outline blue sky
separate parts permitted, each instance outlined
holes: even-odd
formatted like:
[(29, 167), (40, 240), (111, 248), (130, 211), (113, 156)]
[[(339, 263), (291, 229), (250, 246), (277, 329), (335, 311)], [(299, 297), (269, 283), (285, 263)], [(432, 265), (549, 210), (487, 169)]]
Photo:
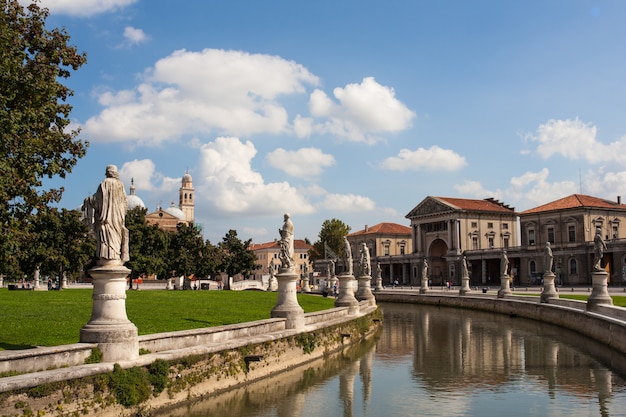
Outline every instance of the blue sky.
[(468, 198), (495, 197), (521, 211), (577, 192), (614, 200), (626, 191), (626, 1), (529, 0), (353, 1), (49, 0), (42, 3), (50, 9), (49, 26), (66, 27), (73, 44), (88, 54), (88, 62), (66, 82), (74, 89), (72, 119), (90, 145), (87, 155), (61, 184), (67, 189), (60, 206), (74, 209), (98, 187), (107, 164), (117, 164), (128, 192), (131, 178), (150, 212), (176, 201), (182, 175), (189, 169), (196, 192), (196, 221), (203, 225), (205, 238), (218, 243), (230, 228), (241, 237), (259, 243), (277, 239), (283, 213), (291, 213), (297, 238), (316, 240), (324, 219), (338, 218), (356, 230), (385, 221), (409, 225), (404, 216), (427, 195)]

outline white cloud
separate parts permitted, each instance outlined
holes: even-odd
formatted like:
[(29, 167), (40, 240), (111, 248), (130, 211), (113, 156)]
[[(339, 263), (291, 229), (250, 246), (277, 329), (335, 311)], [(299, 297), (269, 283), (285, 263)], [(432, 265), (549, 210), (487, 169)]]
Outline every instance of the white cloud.
[(371, 211), (376, 209), (376, 205), (374, 201), (367, 197), (353, 194), (327, 194), (324, 199), (318, 205), (318, 207), (327, 210), (347, 213), (354, 212)]
[(278, 100), (281, 96), (306, 93), (305, 85), (317, 85), (318, 79), (301, 65), (276, 56), (212, 49), (206, 49), (199, 52), (180, 50), (161, 60), (143, 74), (141, 83), (131, 91), (107, 92), (99, 94), (99, 103), (105, 107), (100, 114), (90, 118), (84, 125), (84, 133), (94, 140), (114, 142), (121, 141), (150, 145), (177, 139), (184, 135), (201, 135), (205, 137), (213, 131), (230, 135), (251, 135), (257, 133), (284, 133), (290, 129), (287, 111)]
[(324, 169), (335, 164), (335, 160), (333, 156), (329, 154), (324, 154), (320, 149), (314, 148), (302, 148), (296, 151), (289, 151), (279, 148), (267, 154), (267, 159), (272, 166), (285, 172), (290, 175), (303, 178), (307, 178), (314, 177), (322, 173)]
[(544, 124), (540, 125), (534, 134), (529, 133), (523, 136), (528, 141), (538, 143), (536, 151), (542, 158), (547, 159), (554, 155), (559, 155), (568, 159), (586, 161), (590, 163), (611, 163), (624, 164), (623, 156), (626, 151), (626, 136), (607, 145), (597, 140), (597, 127), (590, 123), (585, 123), (577, 118), (573, 120), (558, 120), (552, 119)]
[(132, 179), (137, 190), (150, 191), (154, 191), (168, 193), (173, 191), (180, 187), (181, 182), (181, 178), (173, 178), (165, 176), (156, 171), (156, 167), (153, 161), (149, 159), (128, 161), (119, 169), (120, 177), (125, 183), (129, 184)]
[(304, 137), (314, 132), (333, 135), (338, 138), (350, 141), (372, 143), (382, 139), (377, 135), (402, 131), (410, 127), (416, 114), (395, 97), (395, 92), (392, 88), (380, 85), (373, 77), (365, 77), (360, 84), (348, 84), (344, 88), (336, 87), (333, 92), (336, 103), (321, 90), (316, 90), (310, 95), (309, 108), (312, 116), (323, 120), (314, 122), (309, 119), (300, 117), (295, 120), (296, 133)]
[(463, 168), (466, 164), (466, 159), (451, 150), (443, 149), (435, 145), (428, 149), (420, 148), (414, 151), (407, 149), (400, 150), (397, 157), (390, 157), (385, 159), (380, 165), (384, 169), (399, 171), (418, 170), (444, 170), (453, 171)]
[(136, 45), (147, 41), (149, 38), (142, 29), (138, 29), (131, 26), (127, 26), (124, 30), (124, 37), (129, 45)]
[(205, 144), (200, 151), (200, 165), (201, 177), (198, 182), (203, 191), (197, 195), (203, 195), (217, 212), (245, 215), (265, 215), (288, 212), (295, 214), (308, 214), (314, 211), (313, 207), (296, 189), (285, 182), (265, 183), (261, 175), (252, 169), (251, 162), (257, 151), (253, 144), (249, 141), (243, 142), (233, 137), (219, 137), (215, 141)]
[[(103, 13), (114, 11), (135, 3), (139, 0), (41, 0), (41, 6), (49, 9), (52, 14), (62, 14), (79, 16), (84, 17), (91, 16)], [(20, 0), (21, 4), (26, 5), (31, 3), (32, 1)]]

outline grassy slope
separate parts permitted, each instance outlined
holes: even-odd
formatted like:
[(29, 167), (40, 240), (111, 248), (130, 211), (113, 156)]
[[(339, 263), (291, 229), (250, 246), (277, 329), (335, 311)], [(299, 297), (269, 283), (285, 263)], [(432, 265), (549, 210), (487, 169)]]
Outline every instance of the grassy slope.
[[(269, 318), (271, 311), (277, 300), (277, 293), (253, 291), (128, 291), (126, 302), (127, 316), (138, 327), (139, 335), (230, 324)], [(0, 349), (20, 349), (38, 346), (51, 346), (78, 342), (80, 329), (89, 321), (92, 308), (92, 289), (76, 289), (61, 291), (10, 291), (0, 288)], [(306, 313), (334, 307), (334, 298), (298, 294), (298, 301)]]

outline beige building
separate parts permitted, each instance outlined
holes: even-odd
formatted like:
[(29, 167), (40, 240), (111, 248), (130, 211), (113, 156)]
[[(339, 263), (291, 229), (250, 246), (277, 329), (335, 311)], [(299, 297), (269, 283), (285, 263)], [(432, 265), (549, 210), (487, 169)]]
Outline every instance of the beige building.
[[(179, 191), (179, 204), (177, 208), (173, 201), (169, 207), (165, 209), (159, 207), (156, 211), (146, 215), (146, 221), (150, 224), (156, 224), (162, 229), (167, 231), (176, 232), (178, 224), (194, 225), (195, 198), (194, 194), (195, 190), (192, 183), (192, 177), (187, 171), (182, 179)], [(134, 187), (131, 187), (131, 195), (134, 195)]]
[(619, 197), (614, 201), (578, 194), (574, 194), (519, 213), (520, 220), (521, 244), (517, 254), (520, 260), (520, 280), (523, 285), (540, 283), (544, 269), (544, 254), (546, 242), (550, 242), (554, 258), (554, 271), (557, 284), (573, 285), (591, 283), (590, 277), (594, 255), (593, 242), (598, 229), (607, 246), (601, 265), (609, 272), (611, 282), (618, 284), (626, 283), (626, 205), (622, 204)]
[[(450, 280), (453, 285), (460, 285), (460, 276), (462, 256), (466, 251), (469, 269), (473, 278), (473, 283), (486, 283), (499, 281), (499, 261), (502, 250), (518, 245), (517, 214), (513, 208), (492, 198), (482, 200), (428, 196), (406, 215), (410, 222), (413, 252), (407, 262), (410, 264), (410, 275), (402, 274), (399, 282), (406, 285), (419, 285), (422, 277), (424, 261), (428, 263), (428, 274), (432, 285), (441, 285)], [(515, 264), (511, 262), (513, 275), (517, 273)]]
[[(270, 275), (270, 269), (274, 267), (274, 274), (278, 274), (278, 269), (282, 263), (279, 258), (280, 248), (280, 242), (276, 240), (272, 242), (257, 244), (251, 244), (249, 248), (256, 256), (255, 265), (259, 265), (255, 271), (254, 280), (261, 280), (263, 275)], [(294, 259), (296, 272), (302, 277), (306, 270), (311, 271), (308, 256), (308, 251), (313, 247), (302, 240), (294, 239)]]

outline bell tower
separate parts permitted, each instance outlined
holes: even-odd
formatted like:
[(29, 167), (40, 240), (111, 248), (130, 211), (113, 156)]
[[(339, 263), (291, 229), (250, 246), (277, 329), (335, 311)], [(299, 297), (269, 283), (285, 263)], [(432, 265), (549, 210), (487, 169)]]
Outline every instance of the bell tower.
[(179, 208), (185, 215), (187, 222), (192, 225), (194, 224), (194, 207), (195, 203), (194, 190), (192, 183), (192, 177), (187, 170), (185, 174), (182, 178), (182, 182), (181, 187), (179, 191)]

